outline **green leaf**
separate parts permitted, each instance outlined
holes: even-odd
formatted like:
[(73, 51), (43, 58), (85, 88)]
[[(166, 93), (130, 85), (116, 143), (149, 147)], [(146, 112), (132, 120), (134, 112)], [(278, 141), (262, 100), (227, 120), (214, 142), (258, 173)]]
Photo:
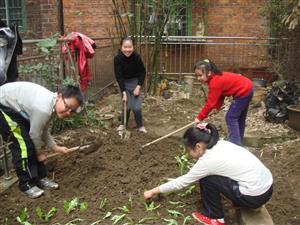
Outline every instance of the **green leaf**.
[(80, 212), (82, 212), (86, 211), (88, 207), (88, 203), (87, 202), (84, 202), (80, 203)]
[(39, 219), (43, 221), (44, 219), (42, 209), (39, 207), (37, 207), (36, 210), (37, 215)]
[(174, 210), (168, 210), (168, 212), (171, 216), (178, 217), (180, 216), (184, 217), (184, 215), (178, 211)]
[(108, 218), (113, 214), (111, 212), (107, 212), (105, 216), (104, 215), (103, 220)]
[(126, 214), (121, 214), (123, 215), (116, 215), (111, 218), (112, 221), (114, 221), (112, 225), (115, 225), (116, 224), (120, 221), (124, 219), (125, 215)]

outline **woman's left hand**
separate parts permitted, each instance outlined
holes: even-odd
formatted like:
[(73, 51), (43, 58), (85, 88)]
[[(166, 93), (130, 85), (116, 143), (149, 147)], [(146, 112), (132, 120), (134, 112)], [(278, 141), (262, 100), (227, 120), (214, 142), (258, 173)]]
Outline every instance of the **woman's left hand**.
[(141, 86), (139, 85), (138, 84), (134, 90), (133, 94), (135, 95), (133, 96), (139, 96), (141, 92)]

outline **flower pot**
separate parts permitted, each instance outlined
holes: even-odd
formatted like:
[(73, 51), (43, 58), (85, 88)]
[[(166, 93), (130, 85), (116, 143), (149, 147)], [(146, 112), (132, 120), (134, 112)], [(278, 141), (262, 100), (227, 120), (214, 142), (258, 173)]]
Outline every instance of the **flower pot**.
[(300, 105), (291, 105), (287, 107), (288, 111), (288, 125), (292, 128), (300, 131)]

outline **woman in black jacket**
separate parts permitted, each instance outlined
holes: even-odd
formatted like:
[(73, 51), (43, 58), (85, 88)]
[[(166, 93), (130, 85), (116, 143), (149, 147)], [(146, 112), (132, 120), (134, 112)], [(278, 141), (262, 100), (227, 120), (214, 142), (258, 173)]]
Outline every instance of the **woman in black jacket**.
[[(145, 133), (147, 132), (143, 124), (141, 105), (142, 101), (140, 96), (141, 92), (141, 88), (144, 82), (145, 76), (146, 71), (140, 55), (134, 51), (134, 40), (130, 37), (123, 37), (121, 40), (119, 53), (114, 58), (114, 68), (115, 76), (120, 88), (122, 95), (122, 101), (127, 102), (127, 116), (126, 121), (128, 121), (130, 111), (132, 110), (134, 114), (138, 130)], [(125, 128), (123, 112), (122, 113), (121, 125), (116, 130), (121, 131)]]

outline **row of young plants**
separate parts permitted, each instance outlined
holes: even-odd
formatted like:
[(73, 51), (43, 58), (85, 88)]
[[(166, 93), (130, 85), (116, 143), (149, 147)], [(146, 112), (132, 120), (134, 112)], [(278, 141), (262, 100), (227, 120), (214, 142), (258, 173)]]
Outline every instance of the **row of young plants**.
[[(191, 220), (191, 216), (184, 214), (181, 209), (185, 209), (187, 205), (184, 201), (185, 198), (193, 193), (196, 185), (192, 185), (184, 191), (178, 194), (184, 200), (180, 201), (169, 201), (169, 207), (167, 208), (167, 212), (170, 217), (166, 218), (161, 217), (159, 211), (161, 205), (156, 203), (153, 201), (143, 201), (142, 203), (146, 212), (151, 213), (149, 217), (142, 218), (137, 221), (130, 217), (133, 207), (133, 202), (132, 195), (129, 194), (128, 202), (122, 206), (113, 208), (108, 210), (109, 198), (101, 198), (98, 202), (98, 208), (101, 212), (102, 216), (93, 222), (89, 223), (90, 225), (105, 224), (111, 223), (113, 225), (119, 224), (126, 225), (147, 225), (147, 222), (152, 222), (157, 221), (157, 223), (161, 223), (169, 225), (177, 225), (181, 224), (184, 225)], [(58, 211), (58, 208), (53, 207), (48, 211), (36, 206), (35, 211), (38, 221), (32, 222), (27, 208), (23, 208), (18, 216), (13, 221), (6, 218), (4, 222), (0, 225), (11, 225), (17, 223), (24, 225), (30, 225), (42, 223), (56, 225), (73, 225), (84, 224), (85, 219), (83, 213), (88, 210), (89, 206), (87, 202), (80, 202), (79, 198), (74, 198), (70, 200), (64, 200), (63, 209), (65, 215), (73, 218), (68, 223), (58, 223), (60, 222), (50, 223), (55, 217)], [(189, 160), (184, 148), (180, 145), (181, 153), (175, 157), (177, 162), (179, 175), (183, 175), (186, 170), (193, 166), (193, 162)], [(177, 222), (182, 220), (182, 223)]]

